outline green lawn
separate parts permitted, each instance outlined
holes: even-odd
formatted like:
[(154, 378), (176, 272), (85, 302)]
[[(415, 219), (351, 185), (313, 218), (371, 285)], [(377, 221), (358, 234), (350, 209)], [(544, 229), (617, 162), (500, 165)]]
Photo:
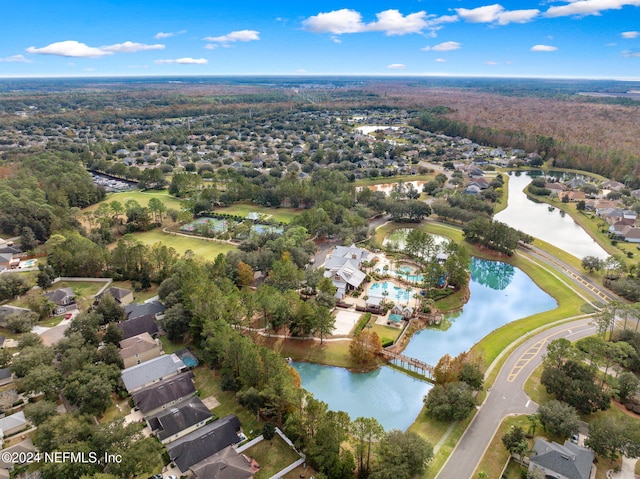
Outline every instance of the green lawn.
[(402, 175), (390, 177), (382, 177), (362, 179), (355, 181), (354, 184), (356, 187), (363, 186), (383, 184), (390, 184), (397, 183), (401, 181), (405, 182), (416, 181), (428, 181), (434, 178), (436, 174), (434, 173), (428, 173), (430, 174), (418, 175)]
[(168, 339), (169, 338), (166, 335), (160, 336), (160, 342), (161, 340), (163, 350), (165, 354), (171, 354), (181, 349), (185, 348), (185, 344), (181, 342), (174, 342)]
[[(512, 426), (520, 426), (526, 433), (529, 428), (529, 423), (526, 416), (517, 416), (515, 417), (508, 417), (503, 420), (495, 434), (486, 452), (472, 477), (477, 477), (478, 472), (482, 471), (486, 472), (488, 478), (499, 478), (502, 471), (510, 456), (502, 443), (501, 439), (508, 431)], [(509, 475), (508, 478), (520, 478), (520, 475)], [(529, 447), (533, 447), (533, 439), (529, 439)], [(519, 470), (519, 466), (516, 465), (516, 470)]]
[(260, 466), (260, 470), (254, 475), (255, 479), (268, 479), (284, 468), (301, 458), (290, 446), (288, 446), (280, 436), (276, 434), (271, 441), (264, 440), (244, 451), (245, 455), (256, 460)]
[(134, 237), (146, 245), (152, 245), (159, 242), (169, 247), (173, 247), (179, 254), (184, 254), (187, 250), (191, 250), (194, 254), (202, 257), (206, 259), (212, 260), (221, 253), (225, 254), (229, 251), (236, 249), (236, 247), (227, 243), (216, 241), (212, 241), (189, 236), (174, 235), (169, 233), (165, 233), (159, 228), (150, 231), (144, 232), (133, 233)]
[(319, 341), (260, 337), (258, 343), (265, 345), (279, 354), (284, 357), (290, 357), (294, 360), (348, 368), (352, 368), (356, 367), (351, 358), (349, 352), (349, 341), (325, 342), (321, 345)]
[(287, 223), (291, 222), (293, 218), (299, 214), (301, 210), (290, 208), (270, 208), (248, 202), (240, 202), (227, 207), (222, 207), (214, 209), (218, 213), (222, 213), (236, 215), (240, 216), (244, 218), (251, 212), (256, 212), (262, 215), (270, 216), (274, 220), (280, 222)]
[(221, 403), (212, 411), (219, 417), (223, 417), (230, 414), (235, 414), (239, 418), (242, 425), (242, 429), (249, 439), (254, 438), (262, 434), (262, 430), (263, 422), (257, 420), (256, 415), (247, 410), (235, 401), (235, 394), (230, 391), (222, 391), (221, 384), (221, 376), (217, 373), (204, 366), (200, 366), (193, 370), (195, 377), (195, 383), (196, 387), (199, 392), (199, 397), (203, 399), (209, 396), (213, 396)]
[[(154, 284), (148, 289), (143, 291), (134, 292), (134, 302), (142, 302), (153, 297), (157, 295), (158, 287), (160, 285)], [(111, 287), (117, 287), (132, 290), (132, 286), (131, 281), (114, 281), (111, 285)]]
[(147, 206), (150, 199), (153, 198), (157, 198), (161, 200), (167, 208), (171, 208), (180, 211), (182, 208), (183, 201), (168, 194), (168, 190), (160, 190), (134, 191), (114, 193), (108, 194), (106, 198), (101, 202), (91, 206), (82, 211), (92, 211), (98, 208), (100, 203), (109, 203), (112, 201), (118, 201), (124, 205), (128, 200), (132, 199), (138, 202), (142, 206)]

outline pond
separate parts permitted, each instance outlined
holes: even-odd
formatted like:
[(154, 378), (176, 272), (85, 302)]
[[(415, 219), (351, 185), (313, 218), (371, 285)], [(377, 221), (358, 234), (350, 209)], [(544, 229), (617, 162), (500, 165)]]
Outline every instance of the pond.
[[(470, 299), (461, 312), (448, 317), (445, 322), (449, 328), (424, 330), (414, 335), (404, 354), (435, 365), (441, 356), (447, 353), (454, 356), (466, 350), (493, 330), (514, 320), (554, 308), (556, 304), (555, 300), (541, 289), (521, 270), (505, 263), (472, 258), (471, 266)], [(331, 409), (346, 411), (353, 419), (359, 416), (376, 417), (386, 429), (397, 428), (405, 430), (414, 420), (422, 409), (422, 399), (431, 387), (428, 383), (414, 379), (392, 368), (385, 367), (370, 373), (352, 373), (345, 369), (304, 363), (292, 363), (300, 374), (303, 386), (319, 399), (328, 403)]]
[[(358, 187), (357, 186), (356, 191), (359, 191), (363, 188), (368, 188), (373, 191), (379, 191), (383, 192), (388, 195), (399, 182), (397, 181), (395, 182), (370, 185)], [(422, 188), (426, 181), (422, 180), (415, 180), (411, 181), (403, 181), (401, 182), (407, 189), (411, 184), (418, 192), (422, 192)]]
[(550, 208), (548, 204), (535, 202), (527, 197), (523, 190), (534, 179), (526, 174), (511, 174), (509, 178), (508, 193), (508, 205), (506, 209), (495, 215), (495, 219), (551, 244), (567, 252), (580, 259), (586, 256), (594, 256), (603, 259), (610, 255), (592, 238), (567, 214), (556, 208)]

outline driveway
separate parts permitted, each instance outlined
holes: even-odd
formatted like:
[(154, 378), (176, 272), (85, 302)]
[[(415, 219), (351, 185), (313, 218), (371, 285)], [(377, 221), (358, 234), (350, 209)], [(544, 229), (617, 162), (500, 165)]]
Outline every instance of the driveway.
[(635, 479), (634, 469), (637, 459), (630, 459), (626, 457), (623, 457), (622, 462), (622, 469), (618, 472), (608, 471), (606, 476), (610, 479)]

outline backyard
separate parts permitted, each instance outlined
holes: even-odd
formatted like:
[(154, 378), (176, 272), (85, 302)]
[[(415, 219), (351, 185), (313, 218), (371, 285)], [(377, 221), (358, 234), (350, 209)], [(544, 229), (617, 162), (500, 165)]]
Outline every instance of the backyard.
[(243, 452), (247, 457), (255, 459), (260, 466), (260, 470), (254, 475), (255, 479), (268, 479), (289, 465), (301, 458), (290, 446), (288, 446), (285, 442), (277, 433), (272, 440), (263, 440)]

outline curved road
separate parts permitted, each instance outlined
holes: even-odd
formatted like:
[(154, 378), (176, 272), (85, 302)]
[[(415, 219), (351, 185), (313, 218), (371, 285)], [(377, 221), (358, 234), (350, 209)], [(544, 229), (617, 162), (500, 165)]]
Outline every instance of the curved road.
[(500, 370), (493, 387), (488, 393), (487, 397), (445, 464), (435, 479), (471, 479), (478, 464), (482, 458), (502, 420), (509, 415), (532, 414), (537, 411), (537, 404), (530, 400), (523, 390), (524, 383), (534, 370), (540, 365), (548, 343), (556, 339), (565, 338), (574, 341), (596, 333), (596, 327), (590, 324), (591, 318), (585, 318), (562, 324), (536, 334), (517, 347), (510, 355)]

